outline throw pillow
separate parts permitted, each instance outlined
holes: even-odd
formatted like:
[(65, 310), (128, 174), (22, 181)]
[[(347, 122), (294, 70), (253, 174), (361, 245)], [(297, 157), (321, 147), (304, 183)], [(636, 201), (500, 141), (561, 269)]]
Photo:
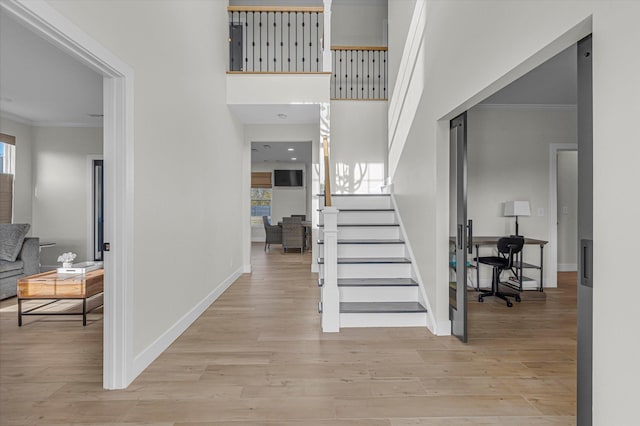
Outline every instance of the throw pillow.
[(26, 235), (30, 228), (30, 224), (0, 224), (0, 260), (14, 262), (17, 258), (21, 250)]

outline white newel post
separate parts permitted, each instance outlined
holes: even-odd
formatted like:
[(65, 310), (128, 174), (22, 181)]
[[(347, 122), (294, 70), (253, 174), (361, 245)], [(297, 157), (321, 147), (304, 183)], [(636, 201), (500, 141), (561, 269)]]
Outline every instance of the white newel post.
[(322, 289), (322, 332), (339, 332), (340, 328), (339, 297), (339, 292), (337, 284), (337, 239), (338, 235), (337, 224), (338, 209), (334, 207), (325, 207), (323, 211), (324, 221), (324, 283)]
[(324, 22), (323, 45), (323, 72), (332, 72), (331, 49), (331, 12), (332, 0), (323, 0), (324, 8)]

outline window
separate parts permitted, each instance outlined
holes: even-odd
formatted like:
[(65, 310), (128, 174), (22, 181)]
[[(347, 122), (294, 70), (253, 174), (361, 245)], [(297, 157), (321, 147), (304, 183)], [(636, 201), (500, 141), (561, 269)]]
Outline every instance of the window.
[(254, 225), (262, 226), (263, 222), (262, 216), (271, 216), (271, 212), (272, 188), (251, 188), (251, 224)]
[(272, 172), (253, 172), (251, 176), (251, 224), (257, 226), (262, 226), (263, 222), (262, 216), (271, 216), (272, 188)]
[(12, 219), (13, 198), (13, 194), (15, 167), (15, 137), (0, 133), (0, 223), (11, 223)]

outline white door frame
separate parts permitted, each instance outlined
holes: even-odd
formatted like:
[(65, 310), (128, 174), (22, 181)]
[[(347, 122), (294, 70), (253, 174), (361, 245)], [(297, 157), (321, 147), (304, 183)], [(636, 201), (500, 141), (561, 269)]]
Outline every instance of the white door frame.
[(112, 251), (105, 255), (103, 355), (103, 387), (107, 389), (118, 389), (127, 387), (133, 379), (133, 355), (132, 348), (134, 324), (133, 307), (133, 199), (133, 170), (133, 96), (134, 73), (131, 68), (43, 0), (0, 0), (0, 8), (11, 17), (90, 68), (103, 76), (105, 217), (109, 218), (105, 223), (105, 240), (110, 242)]
[(549, 204), (548, 225), (549, 231), (548, 258), (547, 267), (545, 264), (546, 274), (545, 280), (546, 284), (545, 287), (557, 287), (558, 251), (558, 238), (557, 233), (558, 229), (557, 222), (558, 213), (557, 198), (557, 185), (558, 175), (557, 171), (558, 161), (558, 152), (563, 151), (578, 151), (578, 145), (574, 143), (564, 143), (560, 144), (549, 144), (549, 171), (550, 175), (549, 184)]

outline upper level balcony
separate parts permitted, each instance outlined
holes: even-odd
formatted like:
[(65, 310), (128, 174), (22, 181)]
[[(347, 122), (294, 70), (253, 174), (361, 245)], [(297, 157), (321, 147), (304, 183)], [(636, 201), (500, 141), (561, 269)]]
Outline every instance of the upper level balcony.
[[(227, 103), (231, 105), (310, 104), (327, 103), (331, 100), (345, 99), (360, 100), (387, 100), (387, 46), (362, 45), (349, 45), (331, 46), (332, 33), (336, 35), (348, 33), (343, 27), (350, 19), (337, 19), (332, 24), (332, 17), (345, 18), (344, 14), (356, 15), (360, 12), (372, 10), (361, 2), (357, 3), (360, 10), (354, 8), (348, 9), (338, 7), (332, 12), (331, 1), (327, 0), (316, 5), (308, 6), (258, 6), (233, 4), (228, 7), (229, 25), (229, 49), (227, 87)], [(353, 25), (372, 25), (360, 19), (351, 19)], [(378, 3), (377, 15), (382, 8), (386, 18), (386, 1), (383, 8)], [(340, 37), (349, 41), (348, 37)], [(335, 27), (340, 22), (340, 28)]]

